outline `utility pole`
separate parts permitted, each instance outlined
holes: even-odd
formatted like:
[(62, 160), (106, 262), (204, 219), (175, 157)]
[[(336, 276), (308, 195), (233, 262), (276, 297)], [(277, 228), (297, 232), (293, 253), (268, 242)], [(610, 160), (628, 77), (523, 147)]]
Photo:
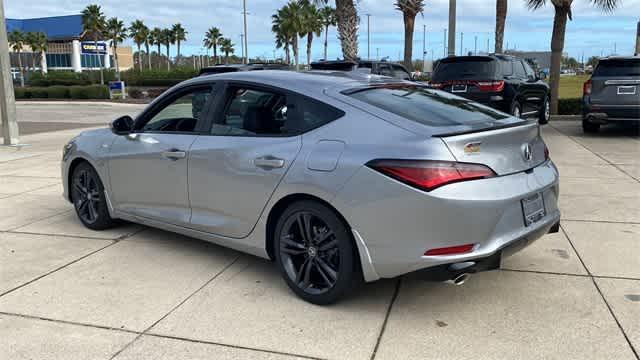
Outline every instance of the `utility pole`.
[(617, 42), (614, 42), (614, 50), (613, 55), (616, 55), (617, 53)]
[(426, 31), (426, 24), (424, 24), (423, 27), (423, 66), (422, 71), (423, 73), (426, 72)]
[(446, 57), (447, 55), (447, 29), (444, 29), (444, 33), (443, 48), (443, 57)]
[(378, 60), (380, 59), (379, 52), (380, 48), (378, 48), (380, 47), (376, 48), (376, 59)]
[(448, 29), (449, 33), (448, 40), (448, 56), (455, 56), (455, 45), (456, 23), (456, 0), (449, 0), (449, 25)]
[(11, 68), (8, 41), (6, 30), (3, 2), (4, 1), (0, 0), (0, 123), (2, 130), (4, 142), (4, 146), (16, 146), (19, 142), (19, 131), (17, 121), (13, 83), (11, 75)]
[(243, 54), (243, 62), (244, 64), (248, 63), (248, 56), (249, 58), (248, 51), (248, 45), (247, 37), (248, 39), (247, 32), (247, 17), (246, 4), (246, 0), (243, 0), (243, 11), (244, 31)]
[(367, 18), (367, 59), (371, 59), (370, 52), (370, 20), (371, 14), (366, 14)]
[(460, 55), (462, 56), (466, 55), (465, 54), (463, 50), (463, 46), (464, 34), (465, 33), (461, 32), (460, 39)]
[(490, 52), (490, 35), (488, 35), (487, 40), (487, 54), (491, 53)]
[(478, 54), (477, 47), (477, 42), (478, 38), (477, 35), (475, 35), (474, 40), (474, 55), (477, 55)]
[(241, 44), (243, 44), (241, 53), (243, 60), (244, 63), (245, 54), (244, 43), (243, 41), (244, 39), (244, 34), (240, 34), (241, 40)]

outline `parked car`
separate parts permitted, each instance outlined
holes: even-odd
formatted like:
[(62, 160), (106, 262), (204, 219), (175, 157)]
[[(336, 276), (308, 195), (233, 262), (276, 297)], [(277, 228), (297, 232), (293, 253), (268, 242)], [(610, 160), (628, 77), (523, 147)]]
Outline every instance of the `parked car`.
[(597, 132), (602, 124), (627, 121), (640, 122), (640, 55), (631, 57), (612, 57), (600, 59), (590, 79), (583, 84), (583, 128), (585, 132)]
[(549, 104), (550, 88), (531, 68), (527, 62), (512, 56), (495, 54), (486, 56), (466, 56), (452, 57), (441, 59), (434, 71), (430, 85), (435, 88), (443, 90), (464, 97), (518, 117), (527, 118), (534, 117), (538, 119), (541, 124), (546, 124), (550, 117), (550, 108)]
[(287, 70), (290, 68), (288, 64), (272, 63), (250, 63), (248, 64), (223, 64), (206, 67), (202, 68), (199, 73), (200, 76), (205, 75), (209, 75), (223, 73), (243, 71), (270, 70)]
[(123, 219), (195, 237), (275, 261), (288, 286), (300, 297), (315, 304), (332, 303), (347, 294), (357, 282), (391, 278), (413, 271), (439, 271), (460, 285), (473, 272), (498, 268), (502, 258), (550, 232), (558, 232), (560, 217), (558, 206), (558, 172), (539, 133), (539, 124), (519, 119), (444, 92), (414, 83), (392, 79), (358, 80), (346, 76), (276, 71), (255, 71), (196, 77), (170, 89), (134, 118), (124, 116), (113, 121), (111, 128), (85, 131), (64, 146), (62, 164), (64, 197), (73, 204), (80, 221), (89, 229), (102, 230), (116, 225), (115, 219)]
[(410, 72), (402, 65), (398, 63), (389, 62), (384, 60), (359, 60), (355, 62), (340, 60), (334, 61), (325, 61), (313, 62), (310, 66), (311, 70), (325, 70), (348, 71), (358, 71), (378, 75), (390, 77), (402, 80), (412, 80), (413, 78)]

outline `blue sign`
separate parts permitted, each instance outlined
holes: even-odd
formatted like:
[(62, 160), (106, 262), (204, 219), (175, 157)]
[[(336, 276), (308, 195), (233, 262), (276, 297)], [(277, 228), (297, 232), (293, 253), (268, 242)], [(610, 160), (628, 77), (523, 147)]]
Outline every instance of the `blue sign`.
[(111, 99), (122, 99), (126, 98), (125, 85), (126, 84), (122, 81), (113, 81), (109, 82), (109, 90)]
[(106, 43), (102, 42), (98, 42), (97, 44), (93, 42), (82, 42), (81, 45), (81, 50), (83, 54), (106, 54), (107, 52), (107, 47)]

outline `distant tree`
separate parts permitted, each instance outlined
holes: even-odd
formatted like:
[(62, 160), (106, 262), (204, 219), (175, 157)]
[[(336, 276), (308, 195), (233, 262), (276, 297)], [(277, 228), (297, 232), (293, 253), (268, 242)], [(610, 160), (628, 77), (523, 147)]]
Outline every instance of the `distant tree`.
[(28, 32), (25, 37), (27, 43), (31, 49), (33, 54), (36, 54), (32, 58), (32, 63), (34, 71), (36, 67), (36, 59), (41, 63), (41, 73), (44, 73), (43, 59), (46, 59), (46, 52), (48, 48), (48, 39), (46, 35), (42, 32)]
[(403, 13), (404, 23), (404, 64), (411, 72), (413, 67), (412, 61), (413, 39), (415, 20), (416, 15), (423, 12), (424, 8), (424, 0), (396, 0), (395, 5), (396, 9)]
[(142, 71), (143, 69), (143, 63), (141, 47), (148, 41), (149, 30), (142, 20), (136, 20), (131, 23), (129, 30), (129, 35), (138, 48), (138, 60), (139, 70)]
[(235, 44), (233, 44), (231, 39), (227, 38), (222, 38), (220, 41), (220, 49), (225, 55), (225, 64), (228, 64), (229, 54), (235, 53), (234, 52), (234, 48)]
[(218, 64), (217, 50), (219, 42), (222, 37), (222, 33), (220, 31), (217, 27), (211, 27), (207, 32), (203, 41), (203, 45), (208, 49), (213, 49), (214, 64)]
[[(356, 7), (354, 0), (335, 0), (336, 6), (336, 12), (338, 32), (344, 59), (354, 61), (358, 59), (358, 43), (357, 38), (359, 19)], [(326, 4), (328, 2), (324, 0)]]
[(320, 9), (320, 14), (321, 22), (324, 27), (324, 33), (325, 37), (324, 42), (324, 59), (327, 60), (328, 54), (328, 32), (330, 26), (336, 26), (337, 22), (336, 15), (336, 9), (329, 6), (325, 6)]
[(179, 64), (179, 62), (181, 54), (181, 42), (186, 41), (188, 32), (184, 29), (180, 23), (177, 23), (172, 26), (172, 30), (175, 41), (177, 46), (177, 50), (176, 63)]
[(276, 41), (278, 37), (278, 32), (292, 48), (296, 70), (299, 70), (298, 35), (304, 33), (302, 9), (300, 2), (294, 1), (290, 1), (288, 3), (278, 10), (276, 14), (272, 16), (272, 30), (276, 35)]
[(580, 64), (575, 58), (571, 57), (563, 57), (561, 63), (563, 68), (576, 69), (580, 67)]
[(288, 28), (286, 28), (282, 18), (281, 17), (282, 13), (281, 9), (276, 12), (277, 13), (272, 15), (272, 27), (271, 31), (275, 34), (276, 49), (284, 49), (285, 53), (285, 61), (287, 64), (291, 64), (290, 50), (290, 46), (293, 40), (291, 39), (296, 39), (297, 35), (292, 35)]
[(594, 68), (596, 67), (599, 61), (599, 57), (595, 56), (593, 56), (589, 58), (586, 64), (588, 66), (592, 66)]
[(122, 21), (115, 17), (113, 17), (107, 21), (104, 34), (105, 38), (110, 39), (113, 50), (114, 55), (115, 65), (117, 80), (120, 81), (120, 72), (118, 56), (118, 44), (122, 43), (128, 36), (127, 30)]
[(19, 30), (15, 29), (8, 34), (8, 40), (11, 47), (13, 51), (17, 54), (18, 60), (18, 64), (20, 75), (20, 86), (24, 88), (24, 69), (23, 67), (21, 53), (23, 49), (25, 41), (25, 34)]
[(86, 7), (82, 12), (81, 15), (83, 31), (83, 37), (89, 38), (94, 41), (95, 50), (97, 54), (100, 73), (100, 80), (102, 85), (104, 85), (104, 78), (102, 61), (100, 53), (98, 49), (98, 41), (101, 38), (106, 26), (106, 19), (99, 5), (91, 4)]
[(310, 65), (311, 61), (311, 54), (313, 38), (314, 36), (320, 36), (323, 28), (322, 18), (316, 6), (308, 0), (300, 0), (302, 21), (301, 24), (301, 30), (300, 37), (306, 37), (307, 39), (306, 49), (307, 59), (307, 64)]
[(170, 71), (170, 46), (175, 43), (175, 37), (173, 32), (172, 29), (163, 29), (162, 32), (162, 41), (166, 48), (167, 64), (167, 70)]
[(163, 38), (162, 40), (163, 34), (162, 29), (158, 27), (154, 27), (150, 32), (149, 37), (149, 44), (157, 46), (158, 68), (160, 68), (161, 58), (162, 58), (161, 47), (163, 44)]

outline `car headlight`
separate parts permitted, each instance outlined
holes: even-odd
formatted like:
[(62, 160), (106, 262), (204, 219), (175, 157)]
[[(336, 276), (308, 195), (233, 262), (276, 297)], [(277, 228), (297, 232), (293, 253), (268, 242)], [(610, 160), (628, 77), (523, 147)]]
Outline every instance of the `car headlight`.
[(70, 152), (74, 149), (75, 145), (76, 144), (72, 141), (64, 145), (62, 152), (63, 158), (63, 160), (66, 160)]

